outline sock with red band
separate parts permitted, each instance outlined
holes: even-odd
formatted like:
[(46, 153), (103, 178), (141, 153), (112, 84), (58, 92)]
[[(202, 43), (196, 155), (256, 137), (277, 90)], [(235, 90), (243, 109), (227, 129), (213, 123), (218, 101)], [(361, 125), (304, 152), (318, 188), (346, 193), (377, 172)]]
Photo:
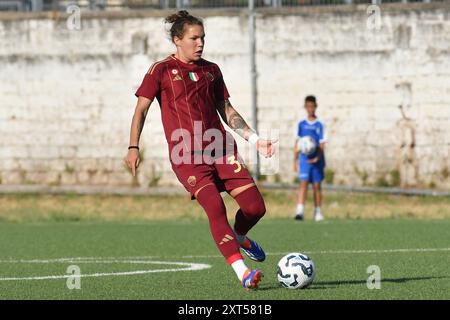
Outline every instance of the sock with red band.
[(236, 214), (234, 228), (238, 242), (243, 245), (247, 240), (245, 236), (248, 232), (264, 215), (266, 211), (264, 201), (257, 187), (253, 186), (248, 189), (238, 194), (235, 199), (238, 204), (240, 208)]
[(197, 200), (205, 211), (208, 217), (211, 233), (218, 248), (227, 261), (229, 265), (238, 260), (243, 259), (241, 254), (239, 245), (235, 238), (235, 235), (229, 223), (227, 218), (225, 205), (221, 196), (216, 186), (211, 184), (204, 187), (196, 196)]

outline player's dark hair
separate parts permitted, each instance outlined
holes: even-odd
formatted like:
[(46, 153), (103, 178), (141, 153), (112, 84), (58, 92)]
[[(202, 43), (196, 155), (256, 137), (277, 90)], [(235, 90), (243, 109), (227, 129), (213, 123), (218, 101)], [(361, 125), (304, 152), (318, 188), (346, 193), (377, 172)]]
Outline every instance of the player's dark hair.
[(311, 102), (315, 104), (317, 107), (316, 97), (312, 95), (309, 95), (305, 97), (305, 103), (307, 102)]
[(191, 15), (186, 10), (182, 10), (170, 15), (165, 18), (165, 23), (171, 23), (172, 25), (169, 32), (172, 42), (175, 36), (182, 40), (185, 30), (185, 25), (198, 25), (203, 27), (203, 22), (201, 19)]

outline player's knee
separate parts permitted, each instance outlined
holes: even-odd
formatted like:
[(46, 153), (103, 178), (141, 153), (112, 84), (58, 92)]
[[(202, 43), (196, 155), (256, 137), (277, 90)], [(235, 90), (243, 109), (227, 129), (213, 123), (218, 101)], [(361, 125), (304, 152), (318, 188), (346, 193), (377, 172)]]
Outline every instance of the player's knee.
[(263, 199), (259, 199), (257, 200), (252, 202), (248, 209), (249, 210), (245, 212), (246, 214), (252, 216), (252, 217), (261, 218), (265, 215), (266, 211), (265, 203), (264, 203)]
[(237, 196), (236, 199), (244, 215), (248, 217), (256, 218), (260, 218), (264, 216), (266, 212), (265, 204), (263, 199), (257, 188), (250, 188)]

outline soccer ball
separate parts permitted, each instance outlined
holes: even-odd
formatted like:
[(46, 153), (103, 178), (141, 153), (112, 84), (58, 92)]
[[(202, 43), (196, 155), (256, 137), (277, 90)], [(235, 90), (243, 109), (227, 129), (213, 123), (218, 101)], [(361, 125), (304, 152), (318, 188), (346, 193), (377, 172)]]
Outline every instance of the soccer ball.
[(283, 287), (290, 289), (296, 289), (305, 288), (310, 285), (313, 281), (315, 276), (315, 266), (313, 262), (307, 255), (300, 253), (289, 253), (280, 260), (278, 264), (277, 272), (277, 276), (278, 280)]
[(299, 152), (306, 155), (310, 155), (314, 153), (316, 149), (316, 145), (315, 141), (312, 137), (308, 136), (305, 136), (298, 139), (297, 146), (297, 150), (299, 150)]

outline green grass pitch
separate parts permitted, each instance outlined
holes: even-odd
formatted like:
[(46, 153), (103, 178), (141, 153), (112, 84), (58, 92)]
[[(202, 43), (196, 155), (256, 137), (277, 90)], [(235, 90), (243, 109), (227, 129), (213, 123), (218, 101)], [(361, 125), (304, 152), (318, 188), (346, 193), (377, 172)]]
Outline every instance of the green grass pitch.
[[(264, 263), (248, 262), (251, 267), (260, 267), (265, 274), (258, 291), (245, 292), (232, 271), (225, 263), (212, 240), (206, 221), (200, 220), (129, 222), (71, 221), (53, 222), (0, 223), (0, 299), (228, 299), (450, 299), (450, 220), (381, 219), (377, 220), (329, 220), (322, 223), (307, 221), (299, 223), (287, 218), (264, 219), (251, 233), (252, 237), (260, 242), (269, 255)], [(296, 251), (307, 253), (315, 261), (317, 273), (315, 281), (310, 288), (302, 290), (289, 290), (281, 287), (276, 280), (276, 264), (283, 254)], [(81, 289), (68, 290), (64, 276), (69, 265), (78, 265), (82, 275), (93, 275), (81, 278)], [(372, 264), (381, 268), (381, 289), (368, 290), (366, 283), (368, 277), (367, 268)], [(169, 264), (175, 262), (209, 265), (209, 269), (171, 272), (149, 272), (149, 270), (186, 268), (190, 264)], [(129, 274), (140, 270), (142, 274)], [(30, 277), (45, 277), (39, 280)], [(162, 261), (153, 265), (152, 261)]]

